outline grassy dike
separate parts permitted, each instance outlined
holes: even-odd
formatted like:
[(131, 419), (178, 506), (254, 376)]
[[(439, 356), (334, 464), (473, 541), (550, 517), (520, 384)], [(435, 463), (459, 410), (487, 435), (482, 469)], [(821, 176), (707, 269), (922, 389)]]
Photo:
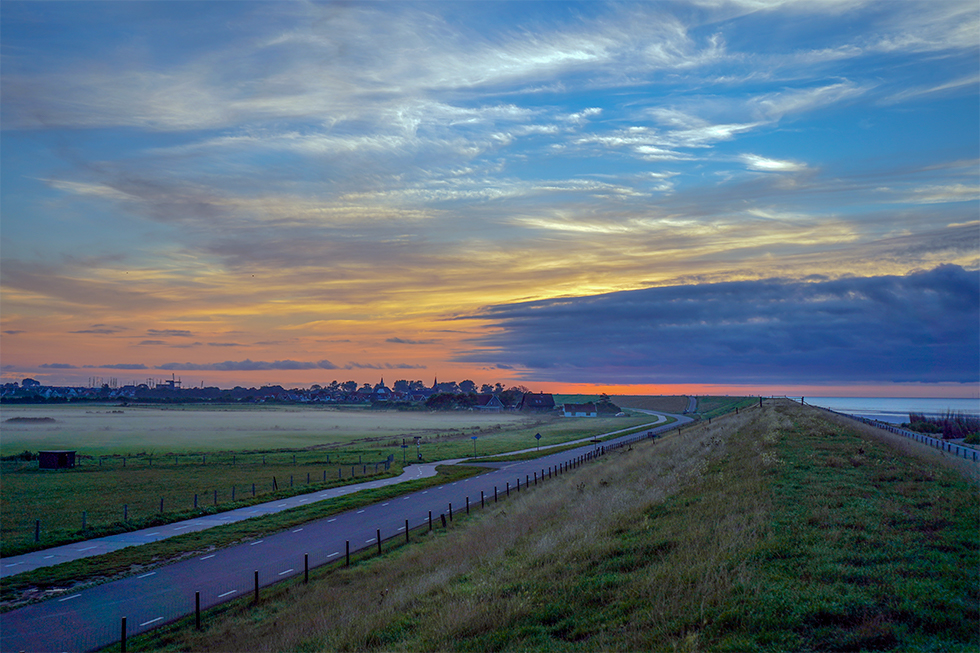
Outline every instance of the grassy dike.
[(184, 622), (129, 641), (129, 650), (302, 651), (335, 650), (666, 650), (670, 651), (901, 650), (977, 650), (979, 644), (977, 487), (932, 458), (908, 456), (857, 429), (825, 420), (819, 411), (783, 401), (687, 429), (683, 434), (616, 452), (490, 509), (346, 569), (318, 571), (308, 586), (294, 582), (268, 590), (258, 608), (244, 602), (223, 606), (206, 615), (201, 633)]

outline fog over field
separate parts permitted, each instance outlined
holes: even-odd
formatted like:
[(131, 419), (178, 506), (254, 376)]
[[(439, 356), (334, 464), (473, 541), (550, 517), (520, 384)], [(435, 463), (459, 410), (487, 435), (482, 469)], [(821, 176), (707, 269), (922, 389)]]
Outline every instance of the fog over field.
[[(528, 425), (540, 419), (521, 414), (427, 413), (317, 409), (297, 407), (256, 408), (144, 407), (120, 407), (115, 405), (33, 406), (4, 406), (1, 413), (3, 434), (0, 451), (5, 456), (28, 450), (55, 448), (79, 449), (89, 454), (137, 452), (162, 452), (235, 450), (262, 448), (301, 448), (319, 445), (340, 444), (369, 437), (399, 437), (428, 436), (454, 429), (491, 428), (500, 425), (506, 429)], [(55, 422), (7, 421), (16, 418), (45, 418), (54, 418)]]

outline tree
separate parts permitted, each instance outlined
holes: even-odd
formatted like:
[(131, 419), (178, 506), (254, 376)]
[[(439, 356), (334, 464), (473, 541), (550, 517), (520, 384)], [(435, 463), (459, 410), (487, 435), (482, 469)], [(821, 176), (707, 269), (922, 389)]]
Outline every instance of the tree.
[(471, 380), (464, 380), (458, 384), (459, 391), (465, 394), (474, 394), (476, 391), (476, 384)]
[(483, 385), (482, 383), (480, 390), (482, 394), (489, 394), (493, 393), (494, 390), (492, 385), (485, 383)]
[(354, 381), (345, 381), (341, 386), (344, 391), (348, 394), (352, 394), (357, 391), (357, 383)]
[(408, 380), (395, 380), (392, 390), (396, 392), (410, 392), (410, 385)]

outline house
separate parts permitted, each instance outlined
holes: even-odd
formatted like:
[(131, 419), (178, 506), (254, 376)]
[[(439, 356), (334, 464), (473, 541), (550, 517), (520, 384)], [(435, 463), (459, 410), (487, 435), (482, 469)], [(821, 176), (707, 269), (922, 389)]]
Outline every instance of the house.
[(556, 406), (554, 400), (553, 395), (549, 393), (525, 393), (522, 398), (518, 406), (518, 410), (522, 411), (537, 412), (542, 412), (554, 410)]
[(598, 412), (594, 403), (578, 404), (573, 404), (569, 403), (562, 406), (562, 417), (598, 417)]
[(476, 394), (476, 403), (473, 407), (474, 410), (485, 412), (500, 412), (504, 410), (504, 405), (496, 394)]

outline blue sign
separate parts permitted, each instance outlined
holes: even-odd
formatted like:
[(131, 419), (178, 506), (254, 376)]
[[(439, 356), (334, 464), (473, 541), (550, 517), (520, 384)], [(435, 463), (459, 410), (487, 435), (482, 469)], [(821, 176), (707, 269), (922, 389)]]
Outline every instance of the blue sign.
[(538, 440), (540, 440), (542, 436), (541, 437), (540, 433), (539, 433), (535, 435), (535, 438)]

